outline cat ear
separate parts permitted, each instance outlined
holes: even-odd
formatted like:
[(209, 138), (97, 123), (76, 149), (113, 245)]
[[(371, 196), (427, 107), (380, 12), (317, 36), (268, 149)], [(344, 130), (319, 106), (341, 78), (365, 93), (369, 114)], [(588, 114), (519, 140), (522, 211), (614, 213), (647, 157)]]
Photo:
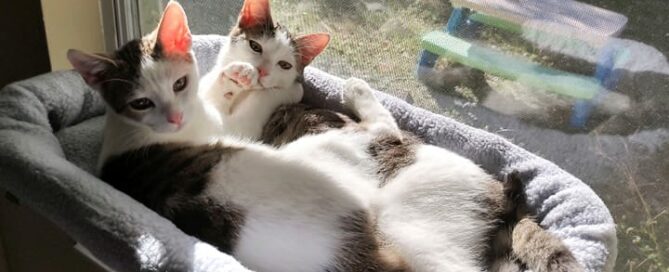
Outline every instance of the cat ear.
[(86, 83), (95, 89), (99, 89), (101, 82), (103, 81), (102, 72), (110, 66), (115, 66), (114, 60), (98, 55), (90, 54), (74, 49), (69, 49), (66, 56), (76, 71), (80, 73)]
[(302, 66), (306, 66), (327, 47), (330, 39), (330, 35), (326, 33), (314, 33), (300, 36), (295, 39), (297, 49), (301, 58), (299, 60)]
[(271, 16), (270, 6), (268, 0), (245, 0), (239, 16), (238, 23), (238, 27), (242, 29), (248, 29), (256, 27), (271, 27), (274, 25)]
[(158, 27), (157, 42), (160, 44), (162, 52), (167, 55), (180, 55), (187, 54), (191, 49), (192, 39), (190, 31), (188, 26), (186, 14), (181, 5), (175, 1), (171, 1), (167, 4)]

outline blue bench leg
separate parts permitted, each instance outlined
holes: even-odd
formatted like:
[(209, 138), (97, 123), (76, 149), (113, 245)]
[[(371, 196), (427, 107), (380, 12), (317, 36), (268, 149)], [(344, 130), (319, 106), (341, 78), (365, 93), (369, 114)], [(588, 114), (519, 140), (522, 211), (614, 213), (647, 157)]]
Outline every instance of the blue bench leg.
[(465, 13), (463, 8), (454, 8), (450, 16), (446, 26), (446, 32), (452, 34), (456, 34), (458, 30), (458, 28), (463, 24), (465, 17)]
[(436, 63), (437, 59), (438, 61), (439, 56), (424, 49), (421, 53), (419, 64), (417, 70), (417, 75), (419, 79), (423, 80), (433, 68)]
[(570, 125), (572, 128), (576, 128), (580, 129), (584, 128), (586, 124), (592, 109), (592, 102), (585, 100), (579, 100), (575, 102), (570, 120)]
[[(422, 79), (434, 66), (439, 58), (439, 56), (433, 53), (426, 50), (423, 50), (421, 53), (419, 63), (417, 70), (418, 79)], [(448, 33), (455, 34), (464, 21), (465, 13), (462, 8), (454, 8), (444, 29)]]
[(618, 78), (613, 69), (614, 69), (615, 62), (618, 55), (618, 50), (613, 46), (606, 46), (603, 50), (599, 58), (594, 75), (602, 87), (595, 97), (590, 100), (577, 100), (574, 105), (572, 115), (570, 119), (570, 126), (573, 128), (577, 128), (581, 129), (585, 127), (596, 102), (604, 96), (610, 90), (614, 90)]

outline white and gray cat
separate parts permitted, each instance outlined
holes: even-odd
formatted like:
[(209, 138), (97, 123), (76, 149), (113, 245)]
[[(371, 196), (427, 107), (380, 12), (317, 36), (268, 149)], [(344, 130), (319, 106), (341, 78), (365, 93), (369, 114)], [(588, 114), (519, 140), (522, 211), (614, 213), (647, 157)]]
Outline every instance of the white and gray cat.
[(201, 79), (201, 89), (206, 100), (215, 105), (221, 115), (224, 133), (231, 135), (237, 135), (255, 140), (260, 137), (264, 123), (279, 105), (298, 103), (304, 95), (301, 82), (304, 69), (312, 60), (324, 50), (331, 37), (325, 33), (316, 33), (293, 37), (286, 28), (277, 25), (273, 22), (268, 0), (244, 1), (237, 24), (229, 34), (229, 41), (220, 51), (215, 67)]
[[(490, 213), (491, 198), (489, 187), (500, 185), (472, 162), (453, 153), (434, 146), (419, 144), (409, 146), (412, 160), (396, 169), (384, 179), (379, 178), (377, 171), (382, 163), (369, 150), (383, 141), (397, 142), (404, 139), (391, 115), (376, 100), (367, 84), (354, 78), (346, 82), (343, 100), (361, 120), (358, 126), (327, 131), (316, 135), (306, 135), (280, 148), (242, 142), (221, 136), (221, 117), (198, 93), (198, 74), (185, 14), (177, 2), (169, 2), (157, 31), (141, 39), (130, 42), (110, 56), (93, 55), (74, 50), (68, 51), (68, 58), (89, 85), (100, 92), (108, 106), (101, 162), (101, 178), (172, 221), (185, 232), (204, 240), (235, 257), (247, 267), (260, 271), (480, 271), (484, 268), (483, 253), (487, 236), (494, 226)], [(577, 265), (567, 250), (563, 255), (551, 257), (546, 263), (564, 262)]]

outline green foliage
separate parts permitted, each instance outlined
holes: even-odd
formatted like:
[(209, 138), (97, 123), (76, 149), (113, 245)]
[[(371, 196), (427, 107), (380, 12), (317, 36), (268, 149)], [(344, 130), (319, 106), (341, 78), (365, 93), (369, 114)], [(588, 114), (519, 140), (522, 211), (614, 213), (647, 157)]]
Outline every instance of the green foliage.
[[(621, 251), (620, 259), (618, 263), (618, 270), (631, 271), (665, 272), (669, 271), (669, 244), (666, 239), (666, 227), (669, 222), (669, 210), (666, 209), (655, 215), (647, 214), (642, 221), (632, 220), (623, 214), (618, 222), (618, 236), (621, 243), (620, 247)], [(628, 211), (635, 212), (635, 209)]]

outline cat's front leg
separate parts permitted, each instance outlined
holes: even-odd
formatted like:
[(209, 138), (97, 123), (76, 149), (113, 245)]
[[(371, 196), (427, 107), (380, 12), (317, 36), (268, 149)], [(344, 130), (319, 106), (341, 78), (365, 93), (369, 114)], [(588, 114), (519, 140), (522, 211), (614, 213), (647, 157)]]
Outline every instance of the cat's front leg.
[(401, 132), (396, 123), (394, 118), (391, 114), (374, 96), (372, 88), (363, 80), (355, 78), (350, 78), (345, 82), (342, 97), (342, 103), (351, 110), (361, 120), (360, 124), (374, 134), (390, 134), (402, 140)]

